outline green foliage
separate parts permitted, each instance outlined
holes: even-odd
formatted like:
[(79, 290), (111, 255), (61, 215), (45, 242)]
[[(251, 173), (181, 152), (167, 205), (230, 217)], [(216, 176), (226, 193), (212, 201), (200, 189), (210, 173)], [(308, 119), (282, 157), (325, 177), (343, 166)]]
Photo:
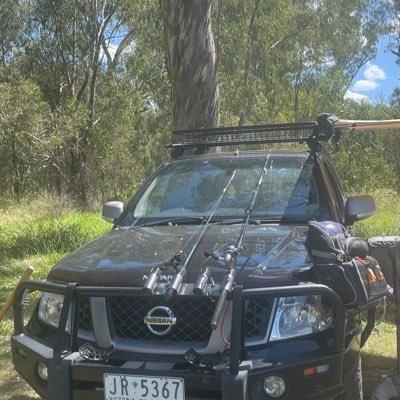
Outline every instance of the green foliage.
[[(158, 1), (105, 1), (103, 9), (95, 2), (60, 0), (55, 6), (53, 0), (37, 0), (30, 2), (4, 0), (0, 5), (0, 93), (0, 189), (3, 196), (28, 197), (39, 192), (55, 193), (60, 196), (67, 195), (85, 204), (97, 204), (112, 199), (127, 200), (156, 165), (169, 157), (164, 147), (171, 139), (171, 98), (164, 32)], [(343, 96), (354, 74), (374, 53), (378, 37), (388, 29), (392, 8), (383, 0), (372, 2), (365, 0), (301, 0), (290, 2), (279, 0), (274, 2), (226, 0), (213, 3), (212, 20), (218, 60), (222, 124), (259, 123), (310, 119), (325, 110), (347, 118), (380, 117), (394, 113), (389, 108), (355, 104), (343, 101)], [(357, 138), (349, 135), (342, 140), (342, 151), (333, 157), (349, 191), (359, 191), (369, 187), (399, 186), (400, 160), (397, 156), (398, 144), (394, 138), (371, 135), (367, 146), (360, 146)]]
[[(12, 2), (15, 11), (5, 10), (1, 17), (7, 15), (13, 21), (19, 13), (22, 19), (5, 25), (8, 31), (0, 35), (0, 56), (4, 54), (0, 77), (1, 91), (4, 95), (0, 102), (0, 145), (16, 148), (14, 152), (7, 149), (3, 150), (4, 177), (0, 187), (17, 196), (25, 196), (38, 188), (61, 195), (68, 194), (85, 203), (102, 201), (111, 198), (128, 198), (151, 169), (167, 156), (162, 147), (168, 137), (165, 133), (169, 125), (169, 117), (167, 112), (169, 95), (167, 73), (165, 68), (161, 24), (157, 2), (132, 2), (107, 0), (100, 5), (96, 2), (58, 1), (56, 7), (51, 0), (38, 0), (29, 3), (29, 7), (22, 2), (5, 1), (9, 7)], [(6, 45), (6, 39), (12, 37), (14, 42), (13, 52)], [(145, 24), (152, 24), (152, 35)], [(14, 75), (6, 74), (10, 69), (15, 71)], [(1, 132), (3, 125), (6, 133)]]
[[(399, 144), (398, 135), (390, 131), (381, 131), (377, 132), (372, 131), (368, 132), (349, 132), (343, 135), (339, 143), (339, 151), (332, 155), (332, 160), (340, 177), (348, 193), (361, 192), (368, 192), (380, 188), (387, 188), (391, 190), (398, 190), (400, 174), (399, 161), (396, 150)], [(338, 111), (341, 118), (348, 119), (364, 119), (368, 120), (379, 119), (389, 119), (398, 117), (396, 110), (387, 105), (375, 105), (368, 102), (364, 102), (360, 104), (352, 101), (348, 101), (342, 105)]]
[(39, 87), (30, 81), (22, 81), (10, 83), (0, 83), (0, 155), (0, 168), (2, 172), (0, 176), (0, 187), (4, 190), (9, 189), (12, 195), (20, 195), (25, 185), (30, 183), (33, 178), (32, 175), (40, 169), (42, 153), (47, 141), (45, 129), (45, 122), (47, 106), (43, 99)]
[(222, 121), (227, 124), (264, 122), (269, 121), (291, 121), (308, 119), (326, 110), (333, 112), (342, 101), (345, 92), (353, 77), (359, 69), (374, 53), (379, 34), (383, 33), (387, 27), (388, 9), (384, 1), (370, 2), (365, 0), (339, 1), (326, 0), (317, 2), (306, 0), (292, 2), (282, 1), (269, 2), (228, 0), (223, 2), (219, 2), (214, 11), (214, 22), (219, 50), (219, 65), (221, 85)]
[(386, 190), (376, 190), (369, 193), (374, 197), (377, 204), (378, 214), (366, 220), (358, 222), (356, 225), (356, 231), (357, 235), (367, 238), (369, 237), (390, 235), (398, 236), (400, 231), (400, 200), (397, 192), (384, 189)]

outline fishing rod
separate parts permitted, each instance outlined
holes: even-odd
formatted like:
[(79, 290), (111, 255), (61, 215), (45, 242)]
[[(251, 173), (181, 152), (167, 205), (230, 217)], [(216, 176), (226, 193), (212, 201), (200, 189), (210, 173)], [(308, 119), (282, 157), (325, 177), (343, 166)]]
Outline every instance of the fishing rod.
[(248, 207), (245, 211), (245, 216), (238, 239), (237, 244), (229, 244), (224, 248), (222, 257), (221, 258), (211, 255), (214, 258), (224, 261), (226, 269), (226, 271), (220, 285), (219, 296), (210, 324), (210, 328), (213, 330), (217, 329), (222, 312), (228, 295), (232, 292), (236, 275), (236, 264), (238, 256), (242, 250), (243, 246), (242, 245), (243, 240), (253, 209), (260, 187), (263, 182), (263, 178), (266, 173), (271, 151), (269, 151), (259, 175), (259, 178), (257, 182), (251, 199)]
[[(208, 215), (202, 230), (199, 235), (196, 241), (187, 257), (184, 256), (183, 250), (178, 252), (168, 261), (164, 263), (153, 272), (149, 276), (142, 289), (145, 294), (152, 294), (162, 272), (170, 266), (172, 266), (177, 272), (170, 285), (167, 290), (166, 297), (168, 299), (177, 294), (186, 273), (187, 266), (189, 263), (198, 246), (204, 237), (208, 226), (215, 212), (220, 204), (231, 184), (236, 174), (236, 168), (230, 177), (228, 182), (222, 191), (221, 195), (217, 199), (209, 211)], [(179, 271), (179, 267), (182, 263), (185, 257), (185, 263)]]
[(178, 272), (178, 267), (176, 268), (177, 272), (175, 276), (167, 290), (166, 295), (166, 300), (170, 299), (177, 294), (186, 273), (187, 267), (199, 245), (205, 236), (209, 224), (215, 212), (218, 208), (226, 193), (235, 177), (236, 173), (236, 168), (232, 174), (227, 184), (222, 191), (221, 195), (218, 198), (211, 209), (209, 215), (203, 228), (201, 232), (187, 257), (186, 256), (185, 262), (180, 270)]

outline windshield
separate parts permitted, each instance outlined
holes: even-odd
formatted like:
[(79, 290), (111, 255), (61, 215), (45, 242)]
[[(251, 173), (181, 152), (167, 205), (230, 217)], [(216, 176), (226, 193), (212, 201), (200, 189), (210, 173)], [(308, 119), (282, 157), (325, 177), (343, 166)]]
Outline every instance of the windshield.
[[(145, 189), (141, 196), (127, 211), (122, 225), (143, 224), (160, 220), (201, 217), (207, 217), (226, 186), (227, 190), (212, 217), (219, 218), (243, 218), (250, 204), (266, 159), (261, 157), (233, 157), (214, 160), (189, 160), (168, 164), (159, 171)], [(312, 159), (304, 157), (277, 157), (271, 156), (263, 173), (263, 179), (253, 207), (252, 218), (263, 219), (302, 221), (313, 219), (329, 219), (328, 207), (318, 189)], [(234, 173), (234, 178), (227, 188), (228, 183)]]

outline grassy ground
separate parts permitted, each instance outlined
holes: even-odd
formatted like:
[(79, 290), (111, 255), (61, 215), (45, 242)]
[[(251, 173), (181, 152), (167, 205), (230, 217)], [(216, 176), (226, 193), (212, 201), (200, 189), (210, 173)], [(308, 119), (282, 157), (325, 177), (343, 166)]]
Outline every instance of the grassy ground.
[[(15, 286), (24, 269), (30, 265), (35, 267), (34, 279), (44, 278), (52, 266), (65, 255), (90, 239), (103, 233), (110, 229), (110, 225), (102, 221), (98, 212), (77, 210), (70, 202), (54, 198), (45, 198), (24, 204), (19, 204), (0, 211), (0, 305), (4, 302), (8, 294)], [(363, 351), (363, 361), (364, 383), (366, 394), (370, 394), (375, 386), (380, 382), (382, 376), (394, 374), (396, 349), (395, 340), (395, 328), (392, 317), (376, 328)], [(18, 400), (39, 399), (32, 390), (17, 375), (12, 366), (9, 342), (9, 336), (12, 331), (11, 311), (0, 325), (0, 400)], [(357, 225), (357, 236), (395, 235), (400, 233), (400, 201), (395, 193), (378, 192), (373, 194), (377, 200), (380, 211), (379, 215)]]
[[(25, 204), (20, 204), (0, 211), (0, 306), (6, 299), (8, 294), (15, 286), (23, 271), (31, 264), (35, 269), (32, 279), (41, 279), (45, 277), (52, 266), (65, 255), (89, 240), (109, 230), (111, 226), (102, 220), (99, 212), (87, 211), (79, 211), (69, 202), (47, 197)], [(12, 365), (9, 342), (9, 336), (12, 331), (12, 315), (11, 310), (0, 324), (0, 400), (25, 400), (38, 398), (23, 380), (19, 378)]]

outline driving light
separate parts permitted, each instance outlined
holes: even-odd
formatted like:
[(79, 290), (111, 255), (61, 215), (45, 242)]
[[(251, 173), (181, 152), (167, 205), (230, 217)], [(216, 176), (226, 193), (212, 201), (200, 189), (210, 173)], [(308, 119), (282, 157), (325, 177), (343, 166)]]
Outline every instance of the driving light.
[(48, 370), (47, 366), (44, 362), (40, 361), (37, 367), (37, 371), (38, 375), (42, 380), (47, 381), (48, 379)]
[(279, 299), (270, 338), (271, 341), (281, 340), (306, 335), (313, 333), (320, 332), (330, 327), (332, 322), (332, 311), (323, 304), (321, 296), (300, 296), (296, 297), (287, 297)]
[(284, 395), (286, 391), (286, 384), (283, 378), (279, 376), (269, 376), (263, 379), (263, 388), (265, 393), (269, 396), (273, 398), (278, 398)]
[(41, 297), (39, 307), (38, 314), (38, 318), (44, 322), (56, 328), (58, 327), (59, 322), (64, 299), (63, 295), (56, 294), (44, 292)]

